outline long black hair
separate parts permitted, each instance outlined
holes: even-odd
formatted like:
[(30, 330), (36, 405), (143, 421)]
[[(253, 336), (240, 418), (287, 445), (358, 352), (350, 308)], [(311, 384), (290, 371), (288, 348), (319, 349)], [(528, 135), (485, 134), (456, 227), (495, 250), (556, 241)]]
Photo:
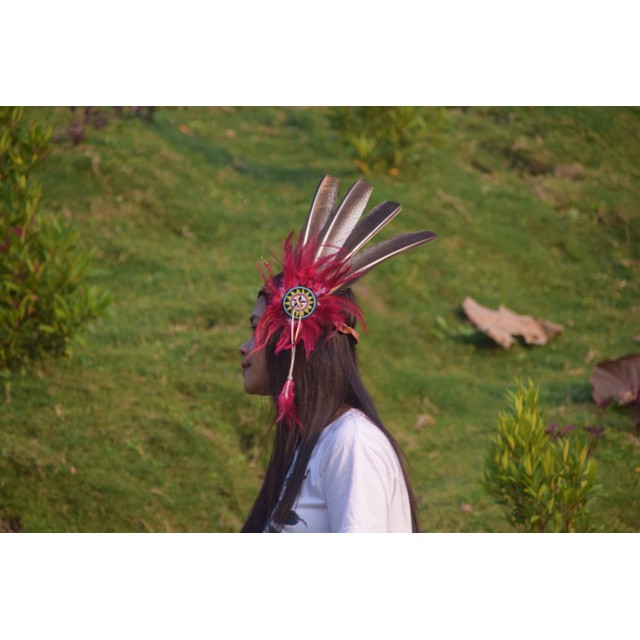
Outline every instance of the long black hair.
[[(409, 478), (406, 461), (398, 443), (382, 424), (373, 400), (364, 385), (357, 368), (356, 339), (350, 334), (338, 333), (326, 341), (324, 338), (308, 358), (296, 358), (294, 370), (298, 416), (304, 428), (295, 428), (276, 422), (273, 448), (262, 487), (241, 532), (262, 532), (270, 521), (283, 525), (299, 493), (309, 459), (322, 431), (347, 408), (359, 409), (384, 433), (399, 459), (409, 496), (413, 532), (419, 532), (417, 502)], [(266, 366), (271, 396), (275, 402), (287, 377), (290, 364), (290, 355), (287, 350), (275, 356), (275, 340), (266, 347)], [(297, 450), (295, 464), (281, 499), (280, 494)], [(354, 295), (349, 288), (341, 294), (354, 301)], [(356, 319), (351, 316), (346, 319), (348, 325), (355, 329)]]

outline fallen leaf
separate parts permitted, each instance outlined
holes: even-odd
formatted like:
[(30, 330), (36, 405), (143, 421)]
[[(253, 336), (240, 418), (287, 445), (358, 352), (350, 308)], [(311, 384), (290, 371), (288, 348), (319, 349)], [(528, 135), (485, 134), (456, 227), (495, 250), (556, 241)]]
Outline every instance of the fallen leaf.
[(592, 395), (594, 400), (598, 406), (603, 407), (614, 401), (622, 405), (631, 403), (640, 398), (640, 354), (630, 354), (614, 360), (599, 362), (593, 371), (589, 379), (593, 386)]
[(193, 135), (193, 130), (189, 127), (186, 125), (182, 124), (178, 126), (178, 130), (185, 135), (192, 137)]
[(530, 316), (517, 314), (503, 305), (499, 306), (498, 310), (492, 310), (479, 304), (472, 297), (466, 297), (462, 304), (462, 308), (469, 319), (477, 328), (503, 347), (508, 348), (515, 342), (514, 336), (521, 335), (527, 344), (542, 345), (546, 344), (549, 340), (563, 331), (564, 327), (557, 323), (542, 319), (537, 319)]
[(61, 415), (62, 417), (63, 410), (61, 405), (60, 404), (56, 404), (54, 408), (56, 415), (60, 417)]
[(469, 514), (473, 512), (473, 508), (470, 504), (466, 503), (462, 503), (460, 506), (460, 511), (463, 513)]

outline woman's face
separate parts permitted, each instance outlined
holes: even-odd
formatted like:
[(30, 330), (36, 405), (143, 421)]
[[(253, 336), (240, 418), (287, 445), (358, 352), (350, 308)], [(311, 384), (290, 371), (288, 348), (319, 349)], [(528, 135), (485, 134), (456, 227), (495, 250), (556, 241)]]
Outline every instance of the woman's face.
[(243, 371), (245, 392), (254, 395), (270, 395), (266, 366), (266, 359), (264, 349), (252, 353), (254, 346), (254, 337), (255, 329), (267, 306), (266, 297), (261, 294), (258, 298), (250, 319), (252, 333), (248, 340), (239, 347), (242, 358), (241, 364)]

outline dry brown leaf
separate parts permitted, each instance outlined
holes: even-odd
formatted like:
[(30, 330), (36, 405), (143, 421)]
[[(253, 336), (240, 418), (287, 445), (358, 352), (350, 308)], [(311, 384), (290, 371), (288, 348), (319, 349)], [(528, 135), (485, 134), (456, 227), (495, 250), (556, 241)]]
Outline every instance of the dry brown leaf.
[(614, 360), (601, 362), (597, 364), (589, 379), (593, 387), (592, 396), (598, 406), (605, 406), (613, 401), (622, 404), (630, 404), (640, 397), (640, 354), (630, 354)]
[(469, 319), (477, 328), (503, 347), (508, 349), (515, 341), (514, 336), (521, 335), (527, 344), (544, 345), (552, 338), (565, 330), (562, 325), (547, 320), (534, 318), (530, 316), (517, 314), (503, 305), (499, 306), (498, 310), (493, 310), (483, 306), (470, 297), (466, 297), (462, 304), (462, 308)]

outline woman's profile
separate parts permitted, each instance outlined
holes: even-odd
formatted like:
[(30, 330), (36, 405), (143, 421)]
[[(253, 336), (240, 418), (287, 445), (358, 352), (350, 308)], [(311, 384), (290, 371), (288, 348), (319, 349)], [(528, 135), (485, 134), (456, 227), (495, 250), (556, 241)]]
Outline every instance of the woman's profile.
[(384, 201), (360, 220), (372, 190), (367, 180), (356, 181), (336, 208), (339, 181), (327, 175), (320, 182), (304, 224), (294, 245), (293, 232), (285, 241), (281, 270), (276, 274), (265, 261), (262, 276), (264, 281), (251, 316), (251, 336), (240, 348), (246, 393), (273, 397), (276, 412), (273, 447), (262, 487), (243, 527), (242, 532), (419, 532), (416, 500), (399, 445), (382, 424), (374, 403), (359, 374), (356, 363), (357, 321), (363, 321), (350, 285), (385, 260), (436, 238), (431, 231), (404, 234), (365, 248), (371, 239), (400, 212), (400, 204)]

